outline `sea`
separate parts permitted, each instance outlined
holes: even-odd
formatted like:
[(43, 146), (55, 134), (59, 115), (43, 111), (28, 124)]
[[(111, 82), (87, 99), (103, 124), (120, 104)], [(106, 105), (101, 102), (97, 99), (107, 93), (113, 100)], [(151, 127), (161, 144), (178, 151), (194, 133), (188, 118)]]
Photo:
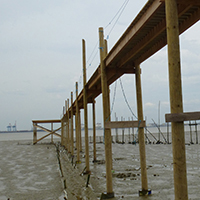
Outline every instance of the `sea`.
[[(171, 126), (164, 126), (156, 127), (150, 126), (152, 127), (146, 127), (144, 130), (146, 136), (146, 140), (149, 141), (151, 140), (152, 142), (155, 141), (155, 137), (158, 140), (165, 142), (166, 142), (166, 140), (171, 143)], [(19, 131), (15, 132), (8, 132), (0, 133), (0, 141), (12, 141), (19, 140), (17, 141), (26, 140), (32, 140), (33, 138), (33, 132), (29, 131)], [(117, 129), (112, 129), (111, 132), (113, 137), (113, 141), (116, 141), (116, 134), (122, 141), (122, 136), (125, 135), (125, 142), (130, 142), (134, 141), (137, 137), (138, 128), (127, 128), (123, 129), (119, 128)], [(195, 126), (196, 125), (189, 126), (189, 123), (184, 126), (185, 133), (186, 143), (194, 142), (195, 143), (200, 141), (200, 137), (199, 134), (200, 126), (199, 124)], [(96, 129), (97, 142), (98, 140), (102, 141), (104, 136), (104, 129)], [(49, 133), (43, 131), (38, 131), (37, 133), (37, 137), (38, 139), (44, 136)], [(89, 141), (92, 142), (93, 133), (93, 129), (89, 129), (88, 132), (89, 137)], [(82, 130), (82, 137), (84, 137), (84, 130)], [(58, 131), (57, 133), (59, 134), (62, 132)], [(50, 136), (46, 138), (50, 140)], [(74, 130), (74, 134), (75, 136), (75, 132)], [(57, 138), (56, 136), (53, 137)]]

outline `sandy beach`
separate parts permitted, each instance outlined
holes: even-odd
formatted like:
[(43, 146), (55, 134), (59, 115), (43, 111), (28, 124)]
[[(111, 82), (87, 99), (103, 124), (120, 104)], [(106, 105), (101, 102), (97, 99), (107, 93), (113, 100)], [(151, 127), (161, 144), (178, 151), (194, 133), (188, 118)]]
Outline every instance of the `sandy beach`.
[[(59, 165), (56, 146), (52, 144), (47, 140), (36, 145), (32, 145), (32, 140), (27, 141), (0, 141), (1, 158), (0, 165), (0, 200), (23, 200), (28, 199), (32, 200), (36, 199), (41, 200), (45, 199), (54, 200), (68, 199), (69, 200), (93, 200), (100, 199), (101, 193), (106, 191), (106, 181), (104, 147), (104, 143), (97, 143), (97, 155), (98, 163), (93, 163), (93, 144), (90, 142), (90, 164), (91, 174), (88, 187), (86, 187), (88, 175), (80, 175), (85, 167), (84, 148), (81, 154), (81, 164), (75, 164), (76, 160), (76, 156), (72, 159), (71, 157), (63, 147), (57, 145), (59, 150), (60, 161), (61, 165)], [(173, 174), (172, 144), (147, 144), (146, 149), (147, 165), (148, 183), (149, 187), (152, 191), (152, 195), (147, 197), (139, 197), (138, 192), (141, 188), (140, 166), (139, 155), (139, 148), (138, 144), (134, 145), (130, 144), (121, 144), (113, 143), (113, 187), (115, 195), (114, 200), (124, 199), (129, 200), (133, 199), (170, 200), (174, 200)], [(199, 199), (200, 193), (199, 187), (200, 179), (200, 149), (197, 143), (192, 145), (186, 145), (188, 184), (189, 199)]]

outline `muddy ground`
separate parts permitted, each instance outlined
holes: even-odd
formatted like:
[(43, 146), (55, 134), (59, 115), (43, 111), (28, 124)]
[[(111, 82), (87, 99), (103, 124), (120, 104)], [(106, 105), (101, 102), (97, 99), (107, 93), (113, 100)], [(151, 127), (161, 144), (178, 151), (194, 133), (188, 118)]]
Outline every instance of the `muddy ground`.
[[(98, 163), (93, 163), (93, 144), (90, 144), (90, 168), (92, 173), (90, 177), (89, 187), (86, 187), (88, 175), (79, 176), (85, 167), (84, 151), (81, 155), (81, 163), (75, 165), (76, 157), (72, 160), (71, 156), (60, 146), (59, 151), (61, 167), (63, 174), (61, 173), (57, 156), (56, 146), (48, 143), (33, 145), (28, 141), (1, 141), (0, 146), (1, 155), (0, 162), (0, 200), (23, 200), (27, 199), (32, 200), (54, 200), (59, 199), (78, 200), (76, 199), (91, 200), (100, 199), (101, 193), (106, 191), (106, 180), (104, 150), (104, 143), (97, 143), (97, 155)], [(123, 199), (128, 200), (133, 199), (170, 200), (174, 200), (172, 148), (171, 144), (150, 144), (146, 145), (148, 183), (149, 187), (152, 191), (152, 195), (147, 197), (139, 197), (138, 192), (141, 188), (141, 182), (139, 156), (139, 146), (130, 144), (116, 144), (113, 145), (113, 186), (115, 197), (113, 200)], [(200, 147), (197, 143), (193, 145), (186, 145), (187, 162), (188, 184), (189, 199), (199, 199), (200, 193), (199, 187), (200, 179)]]

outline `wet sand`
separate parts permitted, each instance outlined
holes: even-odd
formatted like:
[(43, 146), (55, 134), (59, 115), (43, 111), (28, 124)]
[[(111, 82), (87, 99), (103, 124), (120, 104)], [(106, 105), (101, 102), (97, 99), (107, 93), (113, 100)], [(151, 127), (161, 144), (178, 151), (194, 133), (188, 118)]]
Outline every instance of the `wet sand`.
[(62, 182), (61, 182), (58, 163), (57, 159), (56, 154), (55, 146), (47, 144), (37, 145), (32, 145), (31, 142), (23, 141), (0, 141), (0, 150), (1, 154), (0, 163), (0, 200), (8, 200), (6, 199), (15, 200), (50, 200), (61, 199), (63, 192)]
[[(75, 200), (79, 199), (90, 200), (100, 199), (101, 193), (106, 191), (106, 181), (104, 149), (104, 144), (100, 143), (97, 144), (97, 158), (100, 163), (93, 163), (93, 144), (90, 142), (90, 168), (92, 173), (90, 177), (89, 187), (86, 188), (87, 175), (79, 176), (85, 167), (84, 151), (81, 155), (81, 164), (75, 164), (76, 158), (75, 156), (72, 163), (71, 157), (63, 147), (59, 147), (61, 167), (63, 174), (63, 178), (60, 172), (55, 145), (49, 144), (42, 144), (32, 145), (31, 142), (19, 141), (0, 142), (1, 159), (0, 162), (0, 199), (20, 200), (27, 199), (50, 199), (54, 200), (67, 198), (69, 200)], [(149, 187), (152, 191), (152, 195), (147, 197), (139, 197), (138, 192), (141, 188), (141, 183), (139, 153), (139, 146), (130, 144), (115, 144), (112, 145), (113, 149), (113, 187), (115, 195), (114, 200), (124, 199), (128, 200), (133, 199), (170, 200), (174, 199), (173, 177), (172, 144), (150, 144), (146, 145), (147, 166), (148, 183)], [(197, 143), (193, 145), (186, 145), (188, 182), (188, 187), (189, 199), (199, 200), (200, 192), (199, 188), (200, 178), (200, 147)], [(66, 190), (64, 187), (66, 182)]]

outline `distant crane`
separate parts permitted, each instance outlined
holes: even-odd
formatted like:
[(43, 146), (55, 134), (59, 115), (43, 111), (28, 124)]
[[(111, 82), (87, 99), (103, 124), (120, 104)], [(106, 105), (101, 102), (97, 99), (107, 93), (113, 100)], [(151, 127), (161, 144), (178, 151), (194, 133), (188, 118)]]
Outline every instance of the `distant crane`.
[(10, 122), (9, 125), (7, 127), (7, 131), (9, 132), (14, 131), (12, 132), (17, 131), (16, 120), (14, 125), (10, 125), (12, 124)]
[(15, 120), (15, 123), (12, 127), (13, 131), (17, 131), (16, 122)]
[(11, 126), (12, 128), (11, 123), (9, 123), (9, 125), (7, 127), (7, 131), (11, 131)]

